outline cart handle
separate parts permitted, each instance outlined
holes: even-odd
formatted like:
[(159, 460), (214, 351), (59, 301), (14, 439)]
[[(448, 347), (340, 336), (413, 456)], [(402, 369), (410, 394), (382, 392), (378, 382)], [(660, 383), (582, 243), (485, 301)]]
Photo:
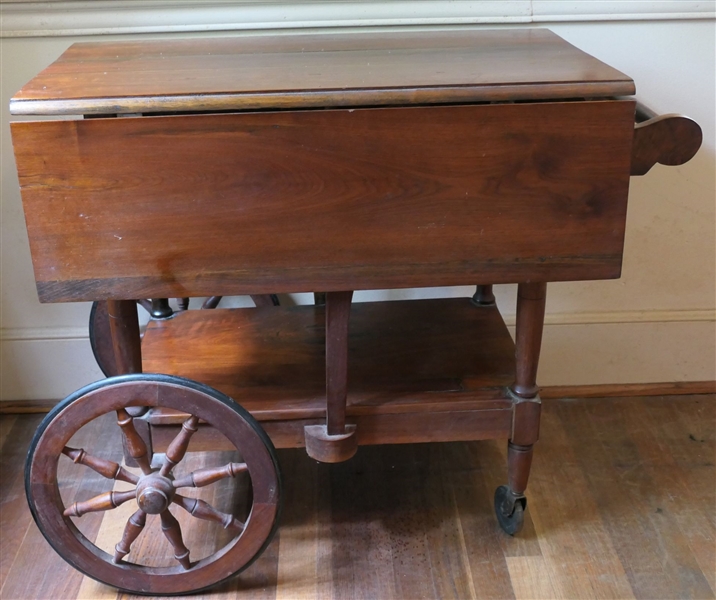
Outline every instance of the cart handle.
[(692, 159), (702, 145), (703, 135), (700, 126), (694, 121), (688, 117), (676, 114), (659, 115), (641, 102), (637, 101), (632, 152), (631, 175), (639, 176), (644, 175), (657, 163), (670, 166), (682, 165)]

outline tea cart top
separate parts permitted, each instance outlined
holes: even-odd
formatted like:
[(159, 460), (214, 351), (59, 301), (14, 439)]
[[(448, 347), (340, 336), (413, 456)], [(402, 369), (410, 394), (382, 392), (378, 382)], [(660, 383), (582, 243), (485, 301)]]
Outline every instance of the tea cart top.
[(467, 31), (332, 35), (299, 35), (75, 44), (13, 97), (10, 106), (12, 115), (112, 114), (297, 108), (494, 102), (548, 99), (603, 98), (635, 94), (635, 87), (632, 79), (575, 47), (547, 29)]

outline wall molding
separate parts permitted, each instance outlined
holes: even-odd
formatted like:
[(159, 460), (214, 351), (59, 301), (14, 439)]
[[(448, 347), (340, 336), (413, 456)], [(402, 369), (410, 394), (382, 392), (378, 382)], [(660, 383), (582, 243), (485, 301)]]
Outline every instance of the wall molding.
[(0, 38), (47, 37), (156, 33), (322, 29), (357, 27), (441, 26), (487, 24), (519, 24), (563, 22), (677, 20), (716, 19), (716, 0), (693, 1), (689, 0), (453, 0), (446, 2), (439, 0), (252, 0), (88, 0), (35, 2), (0, 0)]
[(0, 341), (4, 342), (13, 341), (39, 341), (62, 340), (82, 340), (88, 338), (88, 329), (85, 327), (61, 327), (27, 328), (20, 327), (16, 328), (4, 328), (0, 330)]
[[(637, 311), (599, 312), (553, 313), (545, 315), (545, 326), (643, 323), (700, 322), (716, 322), (716, 310), (702, 309), (691, 310), (659, 310)], [(84, 327), (45, 327), (43, 328), (6, 328), (0, 329), (0, 341), (87, 340), (89, 331)], [(509, 326), (515, 326), (515, 314), (504, 314), (504, 321)]]

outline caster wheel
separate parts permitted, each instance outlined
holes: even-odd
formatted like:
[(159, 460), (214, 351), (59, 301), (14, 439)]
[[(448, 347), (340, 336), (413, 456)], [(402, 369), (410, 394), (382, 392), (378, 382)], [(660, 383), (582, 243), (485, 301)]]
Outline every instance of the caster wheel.
[(501, 486), (496, 489), (494, 500), (494, 506), (497, 519), (501, 528), (510, 535), (514, 535), (521, 531), (524, 524), (524, 513), (527, 502), (525, 497), (516, 496), (507, 486)]
[[(276, 530), (280, 511), (281, 488), (278, 464), (273, 444), (251, 415), (228, 397), (203, 384), (173, 376), (150, 374), (135, 374), (110, 378), (90, 385), (69, 396), (46, 416), (32, 440), (25, 472), (26, 492), (32, 515), (46, 540), (72, 567), (101, 582), (129, 593), (152, 595), (176, 595), (204, 590), (232, 577), (249, 566), (267, 546)], [(126, 409), (135, 406), (169, 408), (190, 414), (164, 454), (153, 457)], [(192, 436), (206, 422), (225, 436), (238, 452), (238, 461), (193, 470), (184, 461)], [(120, 449), (122, 441), (141, 469), (129, 469), (104, 457), (111, 435), (102, 434), (102, 438), (91, 451), (69, 445), (84, 436), (87, 448), (97, 439), (97, 429), (79, 429), (99, 418), (104, 429), (115, 434)], [(238, 516), (231, 494), (223, 494), (226, 486), (238, 485), (239, 480), (252, 492), (243, 522)], [(111, 490), (83, 500), (83, 489), (93, 482), (109, 486)], [(62, 473), (73, 472), (73, 481), (82, 481), (69, 492), (64, 482), (58, 484), (58, 468)], [(101, 544), (97, 539), (97, 523), (108, 534)], [(202, 496), (216, 499), (212, 504), (203, 500)]]

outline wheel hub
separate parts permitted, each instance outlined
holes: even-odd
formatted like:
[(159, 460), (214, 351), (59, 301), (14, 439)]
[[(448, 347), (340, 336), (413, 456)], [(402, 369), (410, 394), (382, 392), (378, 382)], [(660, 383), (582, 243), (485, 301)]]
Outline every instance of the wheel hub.
[(159, 514), (167, 509), (173, 498), (175, 490), (171, 479), (162, 476), (157, 473), (152, 473), (141, 478), (136, 489), (136, 497), (139, 507), (145, 512), (149, 514)]

